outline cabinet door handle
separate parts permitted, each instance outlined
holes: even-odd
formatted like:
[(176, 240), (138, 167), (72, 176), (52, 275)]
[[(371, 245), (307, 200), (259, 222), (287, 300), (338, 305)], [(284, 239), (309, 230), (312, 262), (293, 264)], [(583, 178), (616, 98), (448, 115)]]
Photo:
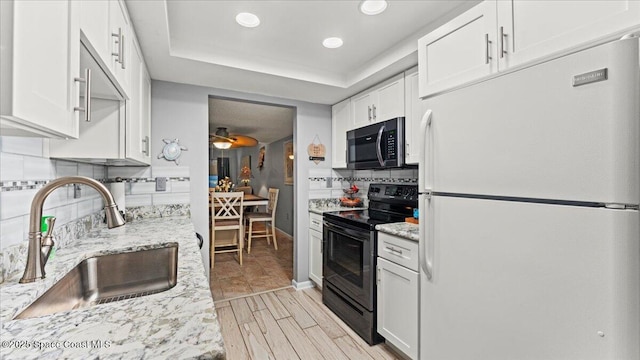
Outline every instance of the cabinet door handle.
[(378, 266), (376, 267), (377, 273), (377, 281), (378, 285), (380, 284), (381, 280), (380, 271), (380, 267)]
[(149, 138), (150, 137), (146, 136), (142, 139), (143, 147), (143, 151), (141, 152), (147, 156), (149, 156)]
[(125, 35), (123, 34), (121, 35), (120, 44), (120, 55), (119, 60), (120, 58), (121, 69), (123, 69), (124, 70), (126, 68), (125, 63), (125, 45), (124, 47), (125, 41)]
[(508, 53), (507, 52), (505, 49), (505, 43), (504, 41), (507, 36), (504, 32), (504, 28), (502, 25), (500, 28), (500, 35), (499, 33), (500, 39), (500, 58), (504, 58), (504, 55)]
[(85, 83), (84, 107), (74, 107), (74, 111), (84, 112), (84, 118), (86, 122), (90, 122), (91, 120), (91, 69), (87, 68), (85, 71), (85, 78), (74, 78), (75, 82)]
[(115, 42), (118, 44), (118, 52), (113, 52), (112, 55), (117, 57), (116, 61), (121, 64), (122, 67), (123, 63), (122, 57), (124, 45), (123, 39), (122, 28), (118, 28), (118, 32), (116, 33), (112, 33), (112, 37), (116, 38)]
[(485, 34), (485, 64), (489, 64), (490, 60), (492, 59), (490, 55), (490, 46), (491, 42), (489, 39), (489, 33)]
[(375, 122), (376, 118), (376, 109), (375, 105), (372, 105), (373, 113), (373, 119)]
[(371, 112), (372, 111), (370, 106), (368, 106), (368, 121), (371, 121), (372, 117)]
[(392, 247), (387, 247), (387, 248), (390, 252), (398, 255), (402, 255), (403, 252), (402, 251)]

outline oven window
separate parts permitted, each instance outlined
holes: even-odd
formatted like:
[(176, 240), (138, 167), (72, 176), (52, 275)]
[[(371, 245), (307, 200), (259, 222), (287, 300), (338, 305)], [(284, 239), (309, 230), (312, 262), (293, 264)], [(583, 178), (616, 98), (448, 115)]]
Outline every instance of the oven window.
[(329, 232), (329, 252), (326, 265), (332, 269), (338, 276), (350, 282), (359, 288), (363, 288), (363, 264), (364, 242), (333, 232)]

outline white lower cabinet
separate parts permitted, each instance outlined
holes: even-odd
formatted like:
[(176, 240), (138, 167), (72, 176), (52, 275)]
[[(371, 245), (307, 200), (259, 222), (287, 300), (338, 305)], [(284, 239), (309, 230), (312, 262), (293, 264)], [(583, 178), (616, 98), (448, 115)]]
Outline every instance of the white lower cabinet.
[(309, 238), (309, 278), (320, 288), (322, 288), (323, 269), (323, 265), (322, 243), (323, 239), (322, 226), (322, 215), (309, 212), (310, 219)]
[(391, 344), (411, 359), (418, 359), (419, 351), (419, 276), (417, 258), (417, 242), (379, 232), (378, 239), (377, 282), (377, 331)]

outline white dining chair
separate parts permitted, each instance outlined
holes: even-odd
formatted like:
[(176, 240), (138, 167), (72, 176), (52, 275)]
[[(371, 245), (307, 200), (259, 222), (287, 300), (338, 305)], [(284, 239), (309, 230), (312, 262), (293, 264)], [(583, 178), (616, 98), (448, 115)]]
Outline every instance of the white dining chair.
[[(240, 265), (242, 266), (242, 255), (244, 243), (243, 202), (244, 192), (218, 192), (210, 191), (210, 212), (211, 224), (210, 228), (211, 250), (211, 268), (214, 268), (215, 254), (222, 253), (237, 252)], [(227, 231), (230, 230), (235, 230), (233, 237), (218, 238), (216, 233), (220, 231)]]
[[(278, 249), (277, 245), (275, 219), (278, 199), (279, 189), (274, 188), (270, 188), (269, 191), (267, 210), (266, 212), (251, 212), (245, 214), (245, 221), (248, 228), (247, 233), (247, 252), (250, 253), (252, 240), (254, 238), (267, 238), (267, 243), (270, 244), (270, 237), (273, 241), (275, 250)], [(253, 225), (258, 222), (264, 223), (264, 230), (255, 229)]]

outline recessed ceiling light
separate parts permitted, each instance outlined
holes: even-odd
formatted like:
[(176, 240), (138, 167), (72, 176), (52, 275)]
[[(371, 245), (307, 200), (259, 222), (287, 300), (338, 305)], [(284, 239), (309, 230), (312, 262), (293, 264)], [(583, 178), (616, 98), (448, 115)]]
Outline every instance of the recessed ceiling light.
[(342, 46), (343, 45), (343, 41), (341, 38), (335, 37), (331, 37), (323, 40), (323, 46), (325, 46), (327, 48), (338, 48)]
[(250, 28), (257, 27), (260, 23), (260, 19), (255, 15), (251, 13), (250, 13), (242, 12), (244, 13), (239, 13), (236, 17), (236, 22), (242, 26)]
[(360, 7), (361, 12), (367, 15), (376, 15), (381, 13), (388, 7), (387, 1), (383, 0), (366, 0), (361, 2)]

